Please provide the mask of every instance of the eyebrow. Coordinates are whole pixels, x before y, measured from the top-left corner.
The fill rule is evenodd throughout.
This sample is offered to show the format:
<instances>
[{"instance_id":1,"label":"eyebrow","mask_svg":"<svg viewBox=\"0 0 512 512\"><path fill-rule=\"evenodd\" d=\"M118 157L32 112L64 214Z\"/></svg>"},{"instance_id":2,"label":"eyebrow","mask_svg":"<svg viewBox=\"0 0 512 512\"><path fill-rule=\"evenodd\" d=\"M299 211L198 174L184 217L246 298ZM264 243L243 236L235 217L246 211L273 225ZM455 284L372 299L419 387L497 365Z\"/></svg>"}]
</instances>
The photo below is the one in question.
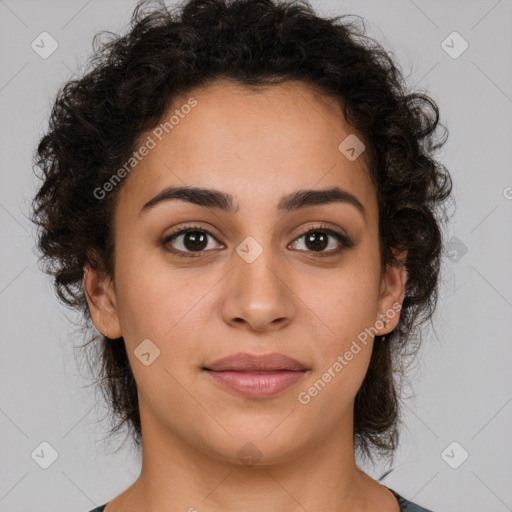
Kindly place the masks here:
<instances>
[{"instance_id":1,"label":"eyebrow","mask_svg":"<svg viewBox=\"0 0 512 512\"><path fill-rule=\"evenodd\" d=\"M138 215L149 211L159 204L173 200L183 201L209 208L213 208L233 214L239 211L239 206L233 196L227 193L212 189L193 187L168 187L144 204ZM277 210L285 214L307 207L335 203L345 203L353 206L366 218L365 208L358 198L349 192L338 187L333 187L328 189L318 190L299 190L281 198Z\"/></svg>"}]
</instances>

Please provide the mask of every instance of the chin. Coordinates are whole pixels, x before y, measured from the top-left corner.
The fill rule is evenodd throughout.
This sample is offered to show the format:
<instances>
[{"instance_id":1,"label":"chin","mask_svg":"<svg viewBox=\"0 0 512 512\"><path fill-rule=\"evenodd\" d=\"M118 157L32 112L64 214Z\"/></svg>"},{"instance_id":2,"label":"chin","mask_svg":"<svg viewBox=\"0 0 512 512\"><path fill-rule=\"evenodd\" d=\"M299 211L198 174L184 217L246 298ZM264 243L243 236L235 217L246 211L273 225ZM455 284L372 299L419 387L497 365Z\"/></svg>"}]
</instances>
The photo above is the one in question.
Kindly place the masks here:
<instances>
[{"instance_id":1,"label":"chin","mask_svg":"<svg viewBox=\"0 0 512 512\"><path fill-rule=\"evenodd\" d=\"M212 446L210 438L210 449L215 452L217 457L233 464L251 467L255 466L272 465L291 461L303 454L307 440L301 438L298 432L290 430L291 425L284 426L282 424L276 428L282 420L282 418L270 428L252 425L239 431L231 437L225 435L222 443Z\"/></svg>"}]
</instances>

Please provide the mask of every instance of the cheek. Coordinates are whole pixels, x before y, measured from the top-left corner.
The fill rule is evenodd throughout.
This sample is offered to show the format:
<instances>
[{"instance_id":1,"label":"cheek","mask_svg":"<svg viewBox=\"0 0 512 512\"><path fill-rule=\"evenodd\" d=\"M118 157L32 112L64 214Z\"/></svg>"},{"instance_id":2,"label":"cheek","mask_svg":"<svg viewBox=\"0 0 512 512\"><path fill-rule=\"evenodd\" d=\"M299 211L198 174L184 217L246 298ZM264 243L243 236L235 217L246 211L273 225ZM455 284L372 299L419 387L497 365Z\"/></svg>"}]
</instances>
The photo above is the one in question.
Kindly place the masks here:
<instances>
[{"instance_id":1,"label":"cheek","mask_svg":"<svg viewBox=\"0 0 512 512\"><path fill-rule=\"evenodd\" d=\"M350 272L340 272L336 278L331 276L328 289L323 293L313 292L311 288L304 289L305 301L322 321L317 322L315 340L315 356L316 364L311 378L298 392L298 402L313 423L334 422L350 412L353 405L353 400L365 377L371 356L373 344L373 328L377 312L378 274L362 266L359 272L354 266Z\"/></svg>"},{"instance_id":2,"label":"cheek","mask_svg":"<svg viewBox=\"0 0 512 512\"><path fill-rule=\"evenodd\" d=\"M323 327L321 331L325 337L326 342L335 342L342 343L357 336L364 329L374 325L378 309L379 281L379 270L376 263L367 263L357 256L354 256L354 264L347 264L321 277L317 276L308 278L303 281L300 291L297 293L309 310L320 322Z\"/></svg>"},{"instance_id":3,"label":"cheek","mask_svg":"<svg viewBox=\"0 0 512 512\"><path fill-rule=\"evenodd\" d=\"M310 412L314 410L321 416L331 414L342 414L350 405L362 382L367 371L372 351L374 327L378 310L379 276L379 261L375 258L365 258L357 254L337 271L325 276L321 283L317 276L313 287L310 280L304 281L301 293L305 304L311 313L305 323L315 322L315 327L310 333L315 342L315 355L316 365L313 377L306 388L302 387L300 391L305 392L304 401L298 400L302 404L306 402L314 404Z\"/></svg>"},{"instance_id":4,"label":"cheek","mask_svg":"<svg viewBox=\"0 0 512 512\"><path fill-rule=\"evenodd\" d=\"M140 392L145 402L150 403L155 411L160 400L170 403L176 408L190 407L180 383L190 382L191 368L197 366L195 361L204 331L197 327L205 313L201 298L211 286L196 286L194 291L186 287L189 277L166 271L162 266L123 266L120 261L118 311L123 327L123 335L131 367ZM144 353L150 354L144 361Z\"/></svg>"},{"instance_id":5,"label":"cheek","mask_svg":"<svg viewBox=\"0 0 512 512\"><path fill-rule=\"evenodd\" d=\"M342 418L348 418L352 415L355 396L360 388L366 374L371 354L372 344L365 345L359 344L360 346L355 352L340 350L330 358L327 364L314 375L312 379L297 392L298 411L308 418L309 428L314 431L329 431L342 425ZM347 353L351 353L350 360L347 359Z\"/></svg>"},{"instance_id":6,"label":"cheek","mask_svg":"<svg viewBox=\"0 0 512 512\"><path fill-rule=\"evenodd\" d=\"M117 310L125 334L125 342L134 348L143 340L148 338L156 344L165 358L174 361L178 357L184 358L195 349L198 340L198 333L203 332L199 326L204 324L204 319L209 317L205 309L211 301L207 293L214 288L219 277L213 272L201 272L196 270L172 268L163 256L154 257L154 252L149 255L136 250L131 253L127 252L119 258L116 270L117 281Z\"/></svg>"}]
</instances>

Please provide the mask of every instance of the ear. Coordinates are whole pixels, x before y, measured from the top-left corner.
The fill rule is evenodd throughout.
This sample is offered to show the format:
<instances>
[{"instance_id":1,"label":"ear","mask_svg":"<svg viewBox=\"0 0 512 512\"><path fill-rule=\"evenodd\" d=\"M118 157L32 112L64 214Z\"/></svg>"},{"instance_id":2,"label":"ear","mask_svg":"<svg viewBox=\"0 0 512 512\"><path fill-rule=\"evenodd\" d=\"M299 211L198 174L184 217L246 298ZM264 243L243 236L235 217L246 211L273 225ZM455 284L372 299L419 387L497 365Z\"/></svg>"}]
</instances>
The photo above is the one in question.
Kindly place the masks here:
<instances>
[{"instance_id":1,"label":"ear","mask_svg":"<svg viewBox=\"0 0 512 512\"><path fill-rule=\"evenodd\" d=\"M384 324L382 328L378 330L378 335L384 335L392 331L397 325L399 321L401 308L405 295L405 289L407 278L407 273L405 265L407 255L407 251L397 252L399 251L393 250L394 256L399 264L397 266L387 265L385 270L381 278L379 301L379 312L376 321L376 326Z\"/></svg>"},{"instance_id":2,"label":"ear","mask_svg":"<svg viewBox=\"0 0 512 512\"><path fill-rule=\"evenodd\" d=\"M116 299L112 281L104 272L97 270L86 264L84 268L83 286L86 296L92 321L98 331L110 339L116 339L122 336L120 324L116 308Z\"/></svg>"}]
</instances>

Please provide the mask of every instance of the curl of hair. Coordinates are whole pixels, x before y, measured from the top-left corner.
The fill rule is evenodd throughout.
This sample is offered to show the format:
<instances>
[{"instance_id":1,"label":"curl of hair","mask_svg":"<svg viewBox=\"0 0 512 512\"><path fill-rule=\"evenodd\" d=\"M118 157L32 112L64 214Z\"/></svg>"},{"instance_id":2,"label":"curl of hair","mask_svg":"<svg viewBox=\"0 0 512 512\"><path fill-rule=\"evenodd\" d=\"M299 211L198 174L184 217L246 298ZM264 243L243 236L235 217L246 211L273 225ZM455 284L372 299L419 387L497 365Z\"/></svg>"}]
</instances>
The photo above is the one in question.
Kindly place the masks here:
<instances>
[{"instance_id":1,"label":"curl of hair","mask_svg":"<svg viewBox=\"0 0 512 512\"><path fill-rule=\"evenodd\" d=\"M377 191L382 267L399 264L397 253L406 251L407 286L398 326L382 340L376 337L369 368L355 401L354 442L361 453L373 460L371 450L387 455L397 447L400 397L398 386L406 354L414 354L421 338L419 325L431 318L436 305L442 245L441 222L447 218L444 204L451 194L451 178L446 168L433 155L447 139L438 137L439 113L435 102L424 94L408 91L400 69L380 44L366 36L349 15L320 18L305 0L188 0L173 10L159 2L155 7L144 1L137 3L125 36L109 33L111 37L100 43L98 32L93 41L93 54L82 76L65 84L58 92L51 113L48 130L38 144L35 164L42 169L42 184L33 201L32 219L38 226L38 245L45 262L44 271L53 276L57 297L82 314L89 333L93 331L82 281L86 263L114 276L113 215L121 184L113 189L104 200L93 195L134 152L142 135L162 122L171 102L195 89L224 79L250 87L266 86L298 80L339 101L346 119L365 142L369 171ZM118 422L115 431L126 423L136 443L140 445L140 421L136 386L122 338L114 341L101 336L98 353L100 386Z\"/></svg>"}]
</instances>

